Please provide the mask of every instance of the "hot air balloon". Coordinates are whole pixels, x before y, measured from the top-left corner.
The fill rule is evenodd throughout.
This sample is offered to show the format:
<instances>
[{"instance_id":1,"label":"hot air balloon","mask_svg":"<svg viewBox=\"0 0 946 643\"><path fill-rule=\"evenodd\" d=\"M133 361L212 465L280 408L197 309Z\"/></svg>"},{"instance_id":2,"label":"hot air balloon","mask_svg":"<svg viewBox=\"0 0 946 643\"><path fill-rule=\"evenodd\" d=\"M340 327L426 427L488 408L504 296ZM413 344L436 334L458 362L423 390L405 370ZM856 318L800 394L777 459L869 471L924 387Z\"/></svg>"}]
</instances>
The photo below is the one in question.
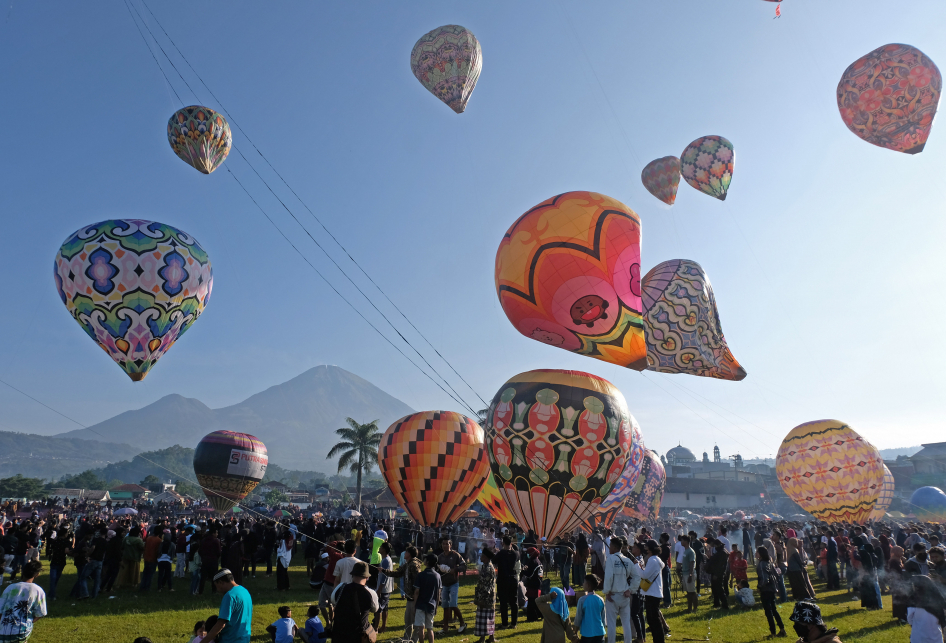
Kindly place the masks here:
<instances>
[{"instance_id":1,"label":"hot air balloon","mask_svg":"<svg viewBox=\"0 0 946 643\"><path fill-rule=\"evenodd\" d=\"M490 472L477 499L489 512L493 518L502 523L515 523L515 518L511 513L506 505L505 501L497 486L496 480L491 471Z\"/></svg>"},{"instance_id":2,"label":"hot air balloon","mask_svg":"<svg viewBox=\"0 0 946 643\"><path fill-rule=\"evenodd\" d=\"M213 278L208 255L194 238L179 229L161 223L135 219L105 221L83 227L68 237L59 249L54 262L54 277L58 293L70 313L94 341L135 381L141 381L153 366L202 313L210 298Z\"/></svg>"},{"instance_id":3,"label":"hot air balloon","mask_svg":"<svg viewBox=\"0 0 946 643\"><path fill-rule=\"evenodd\" d=\"M857 60L846 69L837 87L837 101L843 122L855 135L876 146L909 154L917 154L923 150L930 132L942 89L942 77L936 65L920 50L906 44L889 44L878 48Z\"/></svg>"},{"instance_id":4,"label":"hot air balloon","mask_svg":"<svg viewBox=\"0 0 946 643\"><path fill-rule=\"evenodd\" d=\"M482 52L479 42L469 30L457 25L446 25L430 31L419 39L412 49L410 60L412 72L425 88L446 104L458 114L464 111L482 70Z\"/></svg>"},{"instance_id":5,"label":"hot air balloon","mask_svg":"<svg viewBox=\"0 0 946 643\"><path fill-rule=\"evenodd\" d=\"M176 111L168 121L168 139L172 148L179 158L204 174L210 174L222 164L229 154L232 144L232 134L226 119L214 110L201 106L189 106Z\"/></svg>"},{"instance_id":6,"label":"hot air balloon","mask_svg":"<svg viewBox=\"0 0 946 643\"><path fill-rule=\"evenodd\" d=\"M681 155L681 173L685 181L693 188L725 201L733 174L734 164L734 151L732 143L722 136L705 136L695 140L687 146Z\"/></svg>"},{"instance_id":7,"label":"hot air balloon","mask_svg":"<svg viewBox=\"0 0 946 643\"><path fill-rule=\"evenodd\" d=\"M666 471L657 454L653 451L647 450L640 475L626 500L623 515L627 517L639 520L650 520L658 515L666 485Z\"/></svg>"},{"instance_id":8,"label":"hot air balloon","mask_svg":"<svg viewBox=\"0 0 946 643\"><path fill-rule=\"evenodd\" d=\"M580 371L537 370L519 374L507 381L495 395L488 409L486 433L487 451L492 472L509 509L520 526L550 540L581 525L610 493L626 465L632 442L628 410L623 395L607 380Z\"/></svg>"},{"instance_id":9,"label":"hot air balloon","mask_svg":"<svg viewBox=\"0 0 946 643\"><path fill-rule=\"evenodd\" d=\"M248 434L223 430L219 430L206 435L198 444L195 451L193 464L196 477L210 503L218 514L224 514L245 498L262 480L268 464L268 457L265 445L257 438Z\"/></svg>"},{"instance_id":10,"label":"hot air balloon","mask_svg":"<svg viewBox=\"0 0 946 643\"><path fill-rule=\"evenodd\" d=\"M681 166L679 158L672 156L667 156L651 161L643 170L641 176L642 183L651 194L668 205L674 205L680 178Z\"/></svg>"},{"instance_id":11,"label":"hot air balloon","mask_svg":"<svg viewBox=\"0 0 946 643\"><path fill-rule=\"evenodd\" d=\"M911 510L921 521L931 521L942 522L946 521L946 494L940 488L931 486L925 486L914 491L910 500Z\"/></svg>"},{"instance_id":12,"label":"hot air balloon","mask_svg":"<svg viewBox=\"0 0 946 643\"><path fill-rule=\"evenodd\" d=\"M846 424L837 420L821 420L798 425L783 440L776 458L776 474L783 489L788 496L817 519L831 523L843 522L862 523L867 519L880 495L884 482L883 462L877 449Z\"/></svg>"},{"instance_id":13,"label":"hot air balloon","mask_svg":"<svg viewBox=\"0 0 946 643\"><path fill-rule=\"evenodd\" d=\"M639 425L633 415L629 415L631 425L632 447L624 470L616 482L611 492L588 519L583 523L583 527L589 531L601 526L611 528L616 517L621 513L625 506L625 501L633 489L641 472L645 450L641 437Z\"/></svg>"},{"instance_id":14,"label":"hot air balloon","mask_svg":"<svg viewBox=\"0 0 946 643\"><path fill-rule=\"evenodd\" d=\"M646 274L642 283L642 291L648 370L669 373L683 373L736 381L744 379L747 373L734 358L724 338L714 295L709 279L699 264L688 260L670 260L657 265Z\"/></svg>"},{"instance_id":15,"label":"hot air balloon","mask_svg":"<svg viewBox=\"0 0 946 643\"><path fill-rule=\"evenodd\" d=\"M495 276L497 291L503 310L516 329L526 337L573 352L638 370L646 368L646 353L641 316L640 263L641 228L638 214L617 200L593 192L568 192L542 202L521 216L504 235L496 255Z\"/></svg>"},{"instance_id":16,"label":"hot air balloon","mask_svg":"<svg viewBox=\"0 0 946 643\"><path fill-rule=\"evenodd\" d=\"M879 521L884 519L894 497L895 485L894 477L887 467L883 464L884 474L884 481L881 493L869 517L870 521Z\"/></svg>"},{"instance_id":17,"label":"hot air balloon","mask_svg":"<svg viewBox=\"0 0 946 643\"><path fill-rule=\"evenodd\" d=\"M484 431L476 422L461 414L448 411L427 411L405 416L390 426L383 435L378 453L379 467L393 495L414 520L423 525L437 527L455 521L473 504L485 481L490 467L484 455Z\"/></svg>"}]
</instances>

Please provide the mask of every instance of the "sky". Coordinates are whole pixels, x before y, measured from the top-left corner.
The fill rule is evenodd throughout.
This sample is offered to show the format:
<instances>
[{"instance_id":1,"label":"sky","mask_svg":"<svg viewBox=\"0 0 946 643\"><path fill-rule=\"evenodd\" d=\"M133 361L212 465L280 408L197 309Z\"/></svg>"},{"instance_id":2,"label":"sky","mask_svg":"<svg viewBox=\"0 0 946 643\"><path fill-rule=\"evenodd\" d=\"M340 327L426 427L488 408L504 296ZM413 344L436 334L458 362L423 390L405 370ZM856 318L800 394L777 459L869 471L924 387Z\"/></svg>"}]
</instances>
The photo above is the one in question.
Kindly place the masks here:
<instances>
[{"instance_id":1,"label":"sky","mask_svg":"<svg viewBox=\"0 0 946 643\"><path fill-rule=\"evenodd\" d=\"M169 43L141 0L132 1L196 96L141 27L171 84L165 80L123 0L94 3L30 3L15 0L0 13L0 118L8 123L0 156L0 302L0 379L86 426L177 392L215 408L230 405L319 364L337 364L418 409L464 410L383 340L299 257L224 169L206 177L176 158L166 141L166 119L184 103L225 109L246 133L234 132L234 147L258 160L247 136L375 281L483 399L490 399L512 375L535 368L585 369L621 388L650 448L662 453L680 442L699 455L718 444L724 456L773 457L783 436L801 422L841 418L881 449L943 440L946 345L938 341L946 312L942 277L946 152L946 125L936 122L924 152L914 157L871 146L847 131L838 113L834 88L852 61L887 42L908 43L946 66L946 3L913 1L910 11L889 11L889 1L784 0L780 20L769 1L605 1L277 3L149 1L148 7L216 97L208 92ZM643 270L671 258L699 261L712 281L727 341L749 376L740 382L632 371L528 340L509 324L495 295L494 256L503 233L521 213L553 195L572 190L600 191L629 205L643 220ZM52 284L52 259L63 240L82 225L121 216L157 220L181 228L200 241L214 264L213 298L202 316L141 383L132 383L70 318ZM465 113L457 115L425 90L409 71L409 54L416 39L438 25L467 26L481 42L484 69ZM689 142L708 133L726 136L737 150L733 181L725 203L683 185L671 210L641 186L640 171L653 158L680 154ZM350 301L392 338L393 332L329 262L237 153L225 162L275 223ZM0 385L0 429L52 435L77 428L75 423ZM253 162L278 196L398 325L406 326L264 163ZM476 409L485 406L409 328L404 334Z\"/></svg>"}]
</instances>

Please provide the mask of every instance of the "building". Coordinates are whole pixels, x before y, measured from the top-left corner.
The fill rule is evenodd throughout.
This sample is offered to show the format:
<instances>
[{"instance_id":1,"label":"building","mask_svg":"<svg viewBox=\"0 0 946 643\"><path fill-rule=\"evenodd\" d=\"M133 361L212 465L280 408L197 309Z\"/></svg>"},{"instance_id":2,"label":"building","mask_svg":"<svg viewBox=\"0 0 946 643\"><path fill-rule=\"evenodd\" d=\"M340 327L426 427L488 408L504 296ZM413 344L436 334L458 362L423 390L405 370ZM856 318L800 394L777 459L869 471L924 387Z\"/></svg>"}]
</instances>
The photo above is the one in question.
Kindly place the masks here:
<instances>
[{"instance_id":1,"label":"building","mask_svg":"<svg viewBox=\"0 0 946 643\"><path fill-rule=\"evenodd\" d=\"M111 499L115 501L122 501L139 499L144 497L150 493L149 489L136 484L124 484L110 490Z\"/></svg>"},{"instance_id":2,"label":"building","mask_svg":"<svg viewBox=\"0 0 946 643\"><path fill-rule=\"evenodd\" d=\"M684 478L701 477L709 477L704 474L713 473L734 472L737 468L741 469L742 459L740 455L734 456L735 466L728 459L722 460L718 446L714 446L713 457L711 461L707 452L703 452L702 459L698 459L691 450L678 443L678 446L668 450L664 458L668 477Z\"/></svg>"},{"instance_id":3,"label":"building","mask_svg":"<svg viewBox=\"0 0 946 643\"><path fill-rule=\"evenodd\" d=\"M109 501L111 498L108 490L97 490L75 489L60 488L53 490L51 496L62 498L66 501L70 502L74 499L80 502L85 501L90 501L102 503Z\"/></svg>"},{"instance_id":4,"label":"building","mask_svg":"<svg viewBox=\"0 0 946 643\"><path fill-rule=\"evenodd\" d=\"M708 513L717 514L727 511L748 510L758 507L764 502L766 495L763 485L753 482L705 478L679 478L668 477L661 507L662 512L668 510L672 511L688 509L704 515Z\"/></svg>"}]
</instances>

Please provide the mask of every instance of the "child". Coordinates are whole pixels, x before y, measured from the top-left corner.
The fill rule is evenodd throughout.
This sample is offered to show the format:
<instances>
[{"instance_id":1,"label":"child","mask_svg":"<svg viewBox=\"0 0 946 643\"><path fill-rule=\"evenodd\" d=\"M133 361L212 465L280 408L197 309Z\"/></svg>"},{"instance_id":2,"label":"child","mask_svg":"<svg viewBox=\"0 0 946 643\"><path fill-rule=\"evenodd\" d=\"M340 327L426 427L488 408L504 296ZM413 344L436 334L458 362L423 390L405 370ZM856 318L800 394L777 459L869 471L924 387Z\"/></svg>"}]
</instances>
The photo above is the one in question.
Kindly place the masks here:
<instances>
[{"instance_id":1,"label":"child","mask_svg":"<svg viewBox=\"0 0 946 643\"><path fill-rule=\"evenodd\" d=\"M278 608L278 613L281 618L266 628L266 630L272 637L273 643L293 643L295 637L298 631L298 629L292 617L291 609L287 606L282 606Z\"/></svg>"},{"instance_id":2,"label":"child","mask_svg":"<svg viewBox=\"0 0 946 643\"><path fill-rule=\"evenodd\" d=\"M741 586L741 582L747 580L747 573L748 565L743 556L742 552L734 549L730 558L730 570L733 581L733 585Z\"/></svg>"},{"instance_id":3,"label":"child","mask_svg":"<svg viewBox=\"0 0 946 643\"><path fill-rule=\"evenodd\" d=\"M751 607L755 605L754 595L750 587L748 579L743 579L738 582L738 589L735 594L734 598L736 605L744 607Z\"/></svg>"},{"instance_id":4,"label":"child","mask_svg":"<svg viewBox=\"0 0 946 643\"><path fill-rule=\"evenodd\" d=\"M201 620L196 623L193 629L193 633L194 637L190 643L200 643L208 631L205 628L205 621Z\"/></svg>"},{"instance_id":5,"label":"child","mask_svg":"<svg viewBox=\"0 0 946 643\"><path fill-rule=\"evenodd\" d=\"M217 623L219 619L217 614L209 616L204 623L204 627L205 631L209 633ZM219 635L213 640L215 641L219 641Z\"/></svg>"},{"instance_id":6,"label":"child","mask_svg":"<svg viewBox=\"0 0 946 643\"><path fill-rule=\"evenodd\" d=\"M574 626L580 633L582 643L602 643L605 633L605 602L594 592L599 586L599 578L594 574L588 574L585 578L583 586L584 595L578 598Z\"/></svg>"},{"instance_id":7,"label":"child","mask_svg":"<svg viewBox=\"0 0 946 643\"><path fill-rule=\"evenodd\" d=\"M319 606L316 604L308 606L307 617L303 630L298 633L304 643L319 643L327 638L323 625L319 617Z\"/></svg>"}]
</instances>

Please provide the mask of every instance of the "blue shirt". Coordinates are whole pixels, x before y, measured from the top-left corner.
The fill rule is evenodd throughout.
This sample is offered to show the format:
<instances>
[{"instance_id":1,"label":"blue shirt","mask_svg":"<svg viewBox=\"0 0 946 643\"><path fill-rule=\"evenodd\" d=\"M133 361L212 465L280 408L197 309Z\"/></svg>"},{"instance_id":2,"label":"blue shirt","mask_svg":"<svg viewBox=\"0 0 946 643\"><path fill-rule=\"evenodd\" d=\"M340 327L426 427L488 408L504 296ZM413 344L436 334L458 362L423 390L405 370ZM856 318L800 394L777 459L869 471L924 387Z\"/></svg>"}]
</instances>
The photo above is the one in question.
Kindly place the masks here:
<instances>
[{"instance_id":1,"label":"blue shirt","mask_svg":"<svg viewBox=\"0 0 946 643\"><path fill-rule=\"evenodd\" d=\"M324 628L323 624L318 616L314 616L306 621L304 630L310 643L316 643L323 638Z\"/></svg>"},{"instance_id":2,"label":"blue shirt","mask_svg":"<svg viewBox=\"0 0 946 643\"><path fill-rule=\"evenodd\" d=\"M218 616L222 620L226 620L227 624L220 635L220 643L249 643L251 636L251 627L253 615L253 603L249 592L242 586L236 585L225 594L222 600Z\"/></svg>"},{"instance_id":3,"label":"blue shirt","mask_svg":"<svg viewBox=\"0 0 946 643\"><path fill-rule=\"evenodd\" d=\"M594 593L579 598L575 620L580 623L580 633L582 638L599 637L605 634L604 616L605 608L604 602L601 597Z\"/></svg>"}]
</instances>

